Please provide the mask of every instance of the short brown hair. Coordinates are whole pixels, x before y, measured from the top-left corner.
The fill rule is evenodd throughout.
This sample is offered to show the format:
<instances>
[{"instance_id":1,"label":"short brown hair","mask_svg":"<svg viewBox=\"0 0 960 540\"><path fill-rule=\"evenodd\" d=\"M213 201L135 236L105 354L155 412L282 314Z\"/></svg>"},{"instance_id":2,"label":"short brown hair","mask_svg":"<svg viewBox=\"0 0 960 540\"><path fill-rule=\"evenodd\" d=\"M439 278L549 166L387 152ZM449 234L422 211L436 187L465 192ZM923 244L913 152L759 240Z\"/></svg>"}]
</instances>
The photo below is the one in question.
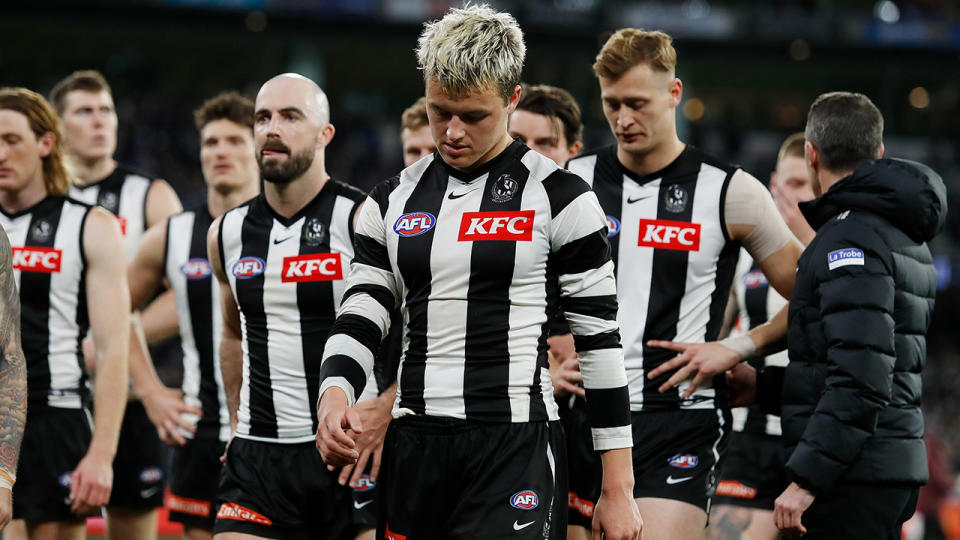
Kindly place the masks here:
<instances>
[{"instance_id":1,"label":"short brown hair","mask_svg":"<svg viewBox=\"0 0 960 540\"><path fill-rule=\"evenodd\" d=\"M674 71L677 60L677 55L672 43L672 37L662 31L649 31L631 28L626 28L617 31L608 39L596 57L593 69L595 74L606 79L617 80L633 67L640 64L647 64L652 70L670 73Z\"/></svg>"},{"instance_id":2,"label":"short brown hair","mask_svg":"<svg viewBox=\"0 0 960 540\"><path fill-rule=\"evenodd\" d=\"M412 131L420 128L428 124L429 122L426 110L426 101L425 97L420 97L415 103L403 111L401 118L401 129L408 129Z\"/></svg>"},{"instance_id":3,"label":"short brown hair","mask_svg":"<svg viewBox=\"0 0 960 540\"><path fill-rule=\"evenodd\" d=\"M252 131L254 124L254 113L255 107L253 101L234 91L226 91L206 100L199 108L194 111L194 119L197 130L201 131L210 122L223 119L228 120L240 126L245 126Z\"/></svg>"},{"instance_id":4,"label":"short brown hair","mask_svg":"<svg viewBox=\"0 0 960 540\"><path fill-rule=\"evenodd\" d=\"M797 157L804 158L805 137L803 132L799 132L791 135L783 142L778 152L777 163L779 163L789 157Z\"/></svg>"},{"instance_id":5,"label":"short brown hair","mask_svg":"<svg viewBox=\"0 0 960 540\"><path fill-rule=\"evenodd\" d=\"M54 107L58 115L63 115L66 105L66 98L67 94L73 91L84 91L94 93L98 93L104 91L112 95L111 88L102 74L95 70L81 70L72 73L57 83L53 88L50 94L50 101Z\"/></svg>"},{"instance_id":6,"label":"short brown hair","mask_svg":"<svg viewBox=\"0 0 960 540\"><path fill-rule=\"evenodd\" d=\"M65 164L62 147L62 139L59 128L59 119L52 106L39 94L25 88L1 88L0 93L0 110L11 110L24 115L27 119L31 130L38 139L49 132L54 134L55 142L49 155L42 159L43 180L48 193L54 196L61 196L67 194L70 184L70 177Z\"/></svg>"},{"instance_id":7,"label":"short brown hair","mask_svg":"<svg viewBox=\"0 0 960 540\"><path fill-rule=\"evenodd\" d=\"M831 92L820 95L810 107L805 130L805 137L816 149L825 168L834 172L853 171L860 162L876 159L881 151L884 120L878 108L863 94L847 92Z\"/></svg>"},{"instance_id":8,"label":"short brown hair","mask_svg":"<svg viewBox=\"0 0 960 540\"><path fill-rule=\"evenodd\" d=\"M583 129L580 108L571 94L562 88L546 85L524 86L517 109L559 120L562 126L567 145L571 145L581 140Z\"/></svg>"}]
</instances>

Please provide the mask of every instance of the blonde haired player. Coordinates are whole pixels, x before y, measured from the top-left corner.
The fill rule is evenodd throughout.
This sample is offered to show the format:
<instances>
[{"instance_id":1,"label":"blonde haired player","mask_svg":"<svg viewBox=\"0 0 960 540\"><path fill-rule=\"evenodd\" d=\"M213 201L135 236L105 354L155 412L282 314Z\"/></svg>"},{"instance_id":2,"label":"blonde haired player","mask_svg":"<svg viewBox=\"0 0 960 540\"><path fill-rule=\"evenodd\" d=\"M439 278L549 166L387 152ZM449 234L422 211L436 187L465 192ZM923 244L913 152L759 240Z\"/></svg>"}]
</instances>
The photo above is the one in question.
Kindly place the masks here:
<instances>
[{"instance_id":1,"label":"blonde haired player","mask_svg":"<svg viewBox=\"0 0 960 540\"><path fill-rule=\"evenodd\" d=\"M512 16L481 6L450 10L442 20L426 24L416 54L425 79L427 114L437 151L372 190L361 210L356 233L357 250L344 299L324 351L317 445L328 465L352 464L359 456L351 434L364 430L356 413L348 408L362 392L372 367L376 348L388 328L390 309L400 305L406 332L394 416L387 433L379 488L382 496L378 538L561 538L566 536L566 459L547 362L547 323L562 298L578 348L591 415L595 448L604 454L604 491L595 513L594 536L612 539L638 539L642 522L631 494L630 432L626 382L616 320L615 289L601 210L585 183L509 136L506 122L520 100L520 78L525 52L522 33Z\"/></svg>"}]
</instances>

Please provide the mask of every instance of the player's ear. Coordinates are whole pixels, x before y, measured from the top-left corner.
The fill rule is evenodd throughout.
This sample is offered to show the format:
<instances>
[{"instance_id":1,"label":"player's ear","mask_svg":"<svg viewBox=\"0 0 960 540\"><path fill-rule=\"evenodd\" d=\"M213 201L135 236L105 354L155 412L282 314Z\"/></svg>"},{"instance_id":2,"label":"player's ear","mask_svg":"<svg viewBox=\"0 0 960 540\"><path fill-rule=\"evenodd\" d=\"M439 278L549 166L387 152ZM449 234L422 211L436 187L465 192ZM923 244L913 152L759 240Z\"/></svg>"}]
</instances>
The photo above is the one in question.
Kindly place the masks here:
<instances>
[{"instance_id":1,"label":"player's ear","mask_svg":"<svg viewBox=\"0 0 960 540\"><path fill-rule=\"evenodd\" d=\"M672 107L678 106L682 99L683 89L683 83L679 78L675 77L670 81L668 88L671 98Z\"/></svg>"},{"instance_id":2,"label":"player's ear","mask_svg":"<svg viewBox=\"0 0 960 540\"><path fill-rule=\"evenodd\" d=\"M508 117L516 108L519 102L522 91L522 87L518 83L515 87L511 96L507 101Z\"/></svg>"},{"instance_id":3,"label":"player's ear","mask_svg":"<svg viewBox=\"0 0 960 540\"><path fill-rule=\"evenodd\" d=\"M46 132L38 138L38 145L41 159L49 156L53 149L56 143L56 134L51 131Z\"/></svg>"},{"instance_id":4,"label":"player's ear","mask_svg":"<svg viewBox=\"0 0 960 540\"><path fill-rule=\"evenodd\" d=\"M335 128L333 124L329 123L321 129L321 132L318 138L318 148L323 148L330 144L334 136L335 132Z\"/></svg>"}]
</instances>

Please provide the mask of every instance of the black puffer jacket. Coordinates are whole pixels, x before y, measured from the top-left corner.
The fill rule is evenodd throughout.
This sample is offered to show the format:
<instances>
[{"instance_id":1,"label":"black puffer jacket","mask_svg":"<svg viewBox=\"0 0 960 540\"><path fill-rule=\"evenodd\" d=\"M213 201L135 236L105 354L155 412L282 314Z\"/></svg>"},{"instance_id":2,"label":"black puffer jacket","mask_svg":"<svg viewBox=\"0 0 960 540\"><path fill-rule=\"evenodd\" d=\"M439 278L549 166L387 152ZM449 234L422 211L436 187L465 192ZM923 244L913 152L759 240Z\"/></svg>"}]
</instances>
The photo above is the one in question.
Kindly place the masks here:
<instances>
[{"instance_id":1,"label":"black puffer jacket","mask_svg":"<svg viewBox=\"0 0 960 540\"><path fill-rule=\"evenodd\" d=\"M936 276L927 242L943 228L947 211L945 186L939 176L923 164L899 160L884 159L862 163L851 175L836 183L820 198L800 206L817 235L799 259L796 282L789 308L789 364L782 373L781 417L785 444L794 448L786 466L793 479L806 488L819 493L839 483L924 484L928 476L921 409L921 373L926 357L925 337L934 307ZM774 373L764 373L759 383L760 399L764 400L764 387Z\"/></svg>"}]
</instances>

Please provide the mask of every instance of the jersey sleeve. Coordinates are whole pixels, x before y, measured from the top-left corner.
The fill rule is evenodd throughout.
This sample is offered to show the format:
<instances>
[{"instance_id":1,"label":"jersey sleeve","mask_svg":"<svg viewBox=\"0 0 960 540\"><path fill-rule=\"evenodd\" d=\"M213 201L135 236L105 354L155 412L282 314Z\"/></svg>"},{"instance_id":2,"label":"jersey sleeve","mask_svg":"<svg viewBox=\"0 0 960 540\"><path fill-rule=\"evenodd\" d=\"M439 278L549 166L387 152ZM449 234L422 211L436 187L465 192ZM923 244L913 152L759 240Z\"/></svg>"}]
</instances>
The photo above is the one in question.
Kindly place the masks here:
<instances>
[{"instance_id":1,"label":"jersey sleeve","mask_svg":"<svg viewBox=\"0 0 960 540\"><path fill-rule=\"evenodd\" d=\"M337 317L324 348L320 372L320 397L329 387L338 387L344 391L351 406L356 402L373 372L378 349L390 326L391 312L399 303L399 286L388 256L383 212L388 202L387 194L376 196L385 191L377 188L361 207L354 237L355 254L347 280L346 288Z\"/></svg>"},{"instance_id":2,"label":"jersey sleeve","mask_svg":"<svg viewBox=\"0 0 960 540\"><path fill-rule=\"evenodd\" d=\"M551 240L552 264L558 276L562 308L574 338L585 388L595 451L629 447L633 446L629 402L629 394L617 319L617 302L613 260L606 235L606 220L595 195L583 181L568 172L547 179L544 184L550 198L552 215Z\"/></svg>"}]
</instances>

